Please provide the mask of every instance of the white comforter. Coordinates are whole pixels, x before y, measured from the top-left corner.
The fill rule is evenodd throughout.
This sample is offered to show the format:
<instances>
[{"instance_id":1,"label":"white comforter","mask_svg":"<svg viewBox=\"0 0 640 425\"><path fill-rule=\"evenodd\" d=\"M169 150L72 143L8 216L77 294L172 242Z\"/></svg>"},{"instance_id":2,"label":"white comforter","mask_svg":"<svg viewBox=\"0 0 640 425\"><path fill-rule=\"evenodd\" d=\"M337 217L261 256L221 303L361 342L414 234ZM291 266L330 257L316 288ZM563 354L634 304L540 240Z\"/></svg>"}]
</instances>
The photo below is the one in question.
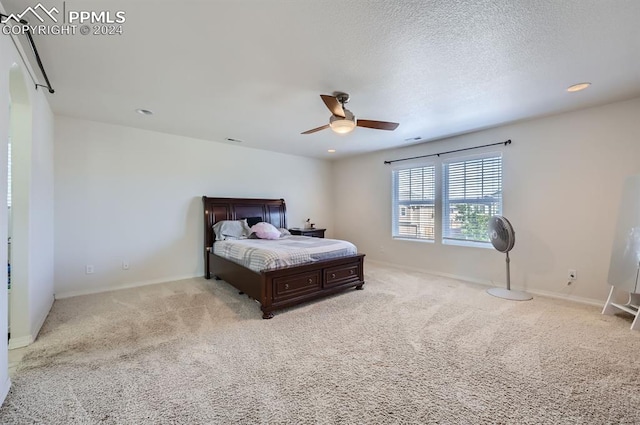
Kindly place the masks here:
<instances>
[{"instance_id":1,"label":"white comforter","mask_svg":"<svg viewBox=\"0 0 640 425\"><path fill-rule=\"evenodd\" d=\"M281 267L298 265L316 261L353 255L357 253L357 249L352 243L341 240L308 237L302 236L286 236L275 240L253 239L247 239L216 241L213 247L214 254L235 262L256 272Z\"/></svg>"}]
</instances>

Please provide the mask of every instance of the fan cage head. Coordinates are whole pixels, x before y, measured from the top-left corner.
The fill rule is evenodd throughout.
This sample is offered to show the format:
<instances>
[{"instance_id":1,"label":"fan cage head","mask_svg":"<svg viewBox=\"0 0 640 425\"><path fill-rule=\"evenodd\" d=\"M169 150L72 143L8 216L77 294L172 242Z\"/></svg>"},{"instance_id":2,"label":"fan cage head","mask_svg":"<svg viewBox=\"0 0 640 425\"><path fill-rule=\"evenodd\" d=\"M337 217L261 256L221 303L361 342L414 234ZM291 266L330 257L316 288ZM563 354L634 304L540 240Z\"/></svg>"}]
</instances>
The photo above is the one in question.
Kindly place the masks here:
<instances>
[{"instance_id":1,"label":"fan cage head","mask_svg":"<svg viewBox=\"0 0 640 425\"><path fill-rule=\"evenodd\" d=\"M506 253L513 249L515 242L515 232L509 220L504 217L499 215L491 216L489 223L489 234L491 242L495 249L501 252Z\"/></svg>"}]
</instances>

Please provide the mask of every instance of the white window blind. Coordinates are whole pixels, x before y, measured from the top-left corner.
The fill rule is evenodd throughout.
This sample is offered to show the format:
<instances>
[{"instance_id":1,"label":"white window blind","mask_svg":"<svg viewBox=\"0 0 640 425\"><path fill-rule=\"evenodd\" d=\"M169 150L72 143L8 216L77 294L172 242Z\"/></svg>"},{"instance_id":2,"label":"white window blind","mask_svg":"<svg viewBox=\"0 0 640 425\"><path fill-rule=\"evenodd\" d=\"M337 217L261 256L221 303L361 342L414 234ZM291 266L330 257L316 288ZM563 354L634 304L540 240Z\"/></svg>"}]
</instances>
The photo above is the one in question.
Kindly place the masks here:
<instances>
[{"instance_id":1,"label":"white window blind","mask_svg":"<svg viewBox=\"0 0 640 425\"><path fill-rule=\"evenodd\" d=\"M435 167L431 165L422 167L394 170L393 175L393 237L428 240L433 240L435 223L434 219L435 205Z\"/></svg>"},{"instance_id":2,"label":"white window blind","mask_svg":"<svg viewBox=\"0 0 640 425\"><path fill-rule=\"evenodd\" d=\"M502 213L502 156L494 154L489 156L460 161L450 162L443 164L443 241L452 240L482 242L490 242L487 227L490 216Z\"/></svg>"}]
</instances>

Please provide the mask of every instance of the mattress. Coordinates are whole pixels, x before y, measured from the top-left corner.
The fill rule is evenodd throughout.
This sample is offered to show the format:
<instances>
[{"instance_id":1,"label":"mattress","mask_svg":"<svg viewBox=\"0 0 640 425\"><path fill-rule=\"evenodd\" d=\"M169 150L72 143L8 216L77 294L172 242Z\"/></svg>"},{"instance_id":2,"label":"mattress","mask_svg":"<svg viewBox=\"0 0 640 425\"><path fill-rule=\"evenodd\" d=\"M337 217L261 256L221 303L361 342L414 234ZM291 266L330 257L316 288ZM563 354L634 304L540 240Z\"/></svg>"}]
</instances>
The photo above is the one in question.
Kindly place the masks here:
<instances>
[{"instance_id":1,"label":"mattress","mask_svg":"<svg viewBox=\"0 0 640 425\"><path fill-rule=\"evenodd\" d=\"M219 256L239 264L256 272L287 266L291 266L357 254L357 249L352 243L341 240L296 236L291 235L274 240L254 239L247 239L216 241L213 246L213 253Z\"/></svg>"}]
</instances>

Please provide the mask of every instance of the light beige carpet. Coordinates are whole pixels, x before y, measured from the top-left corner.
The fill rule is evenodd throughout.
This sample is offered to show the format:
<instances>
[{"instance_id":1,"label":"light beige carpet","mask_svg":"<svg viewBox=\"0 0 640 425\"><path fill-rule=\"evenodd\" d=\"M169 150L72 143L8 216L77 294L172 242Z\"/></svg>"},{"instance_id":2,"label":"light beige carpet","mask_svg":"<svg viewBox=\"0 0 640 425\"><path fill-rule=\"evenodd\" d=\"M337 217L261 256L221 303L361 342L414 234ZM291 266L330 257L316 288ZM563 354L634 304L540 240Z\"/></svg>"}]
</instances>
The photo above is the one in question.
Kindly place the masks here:
<instances>
[{"instance_id":1,"label":"light beige carpet","mask_svg":"<svg viewBox=\"0 0 640 425\"><path fill-rule=\"evenodd\" d=\"M514 302L491 297L478 285L368 264L365 290L348 292L279 313L271 320L262 320L258 305L223 282L196 279L56 301L39 337L28 350L14 378L11 391L0 411L0 423L23 424L304 424L311 423L334 424L480 424L599 424L640 423L640 334L629 331L629 318L601 315L598 308L538 297L529 302Z\"/></svg>"}]
</instances>

